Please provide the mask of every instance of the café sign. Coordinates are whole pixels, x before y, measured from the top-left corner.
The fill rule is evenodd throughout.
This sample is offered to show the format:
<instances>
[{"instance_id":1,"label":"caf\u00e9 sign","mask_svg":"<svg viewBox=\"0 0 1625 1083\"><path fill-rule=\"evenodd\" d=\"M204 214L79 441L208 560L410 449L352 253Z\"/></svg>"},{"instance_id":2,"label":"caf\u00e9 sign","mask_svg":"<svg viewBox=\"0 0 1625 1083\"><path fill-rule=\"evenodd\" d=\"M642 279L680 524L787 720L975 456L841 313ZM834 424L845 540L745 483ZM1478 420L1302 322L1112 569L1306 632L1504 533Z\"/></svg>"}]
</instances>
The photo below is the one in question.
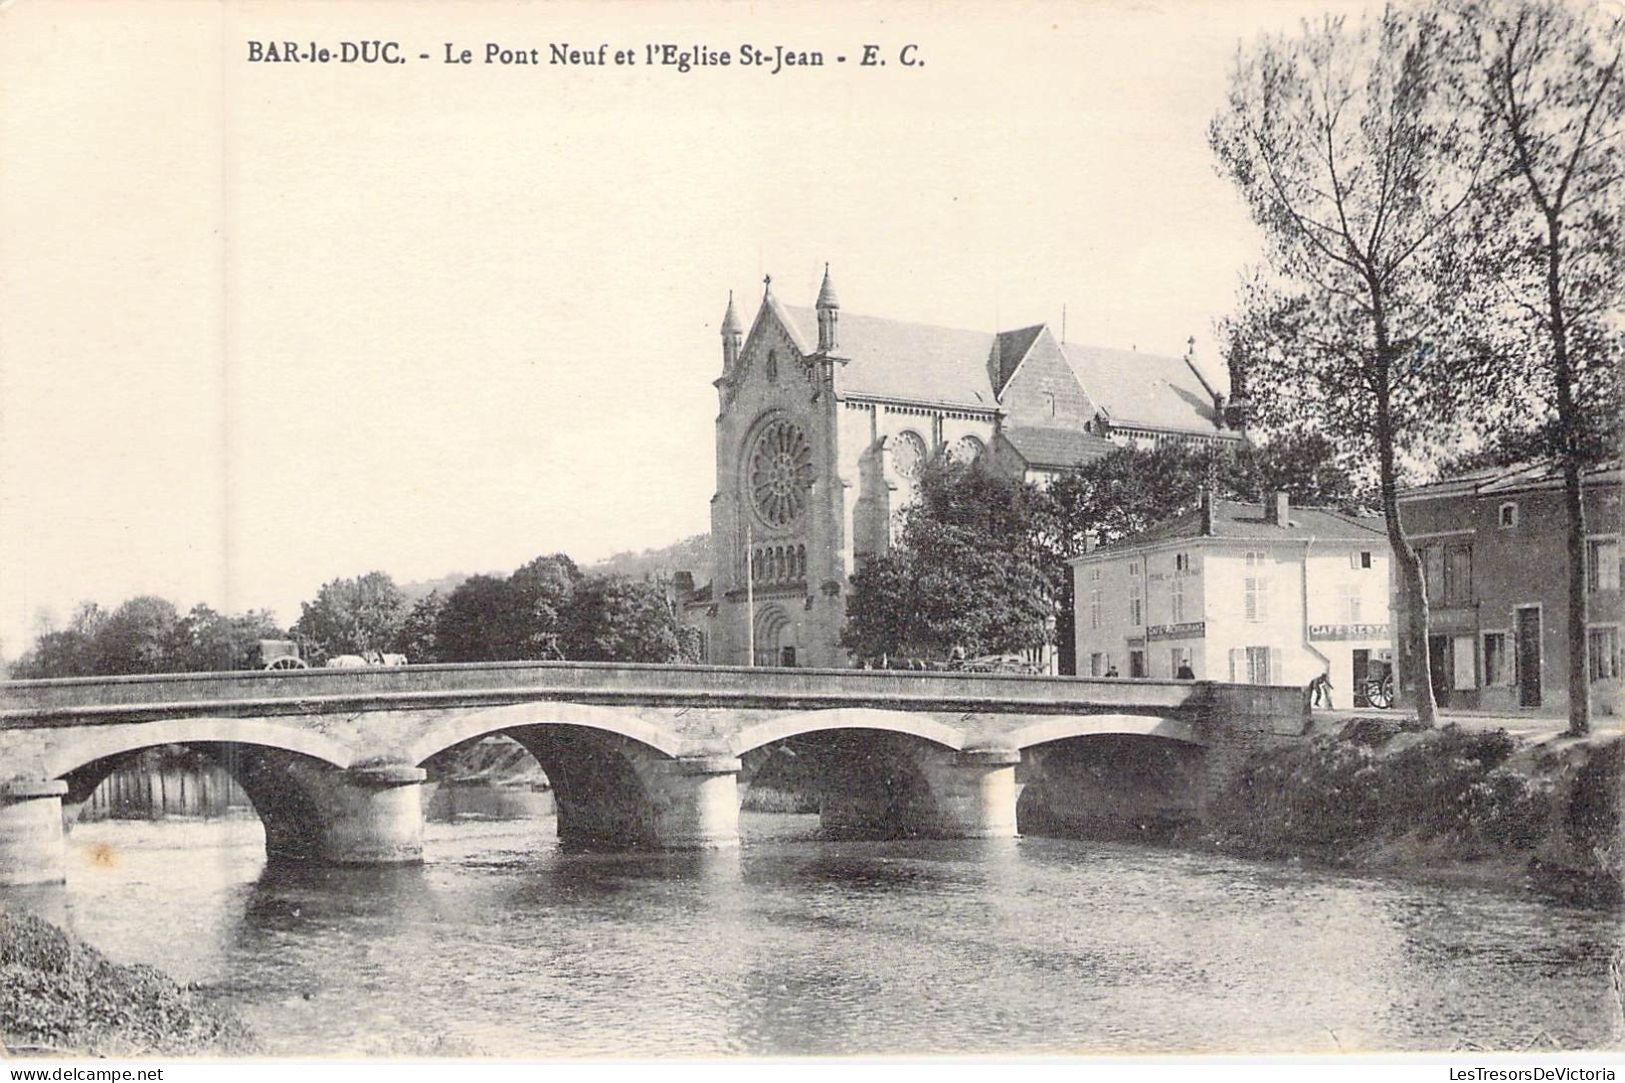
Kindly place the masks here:
<instances>
[{"instance_id":1,"label":"caf\u00e9 sign","mask_svg":"<svg viewBox=\"0 0 1625 1083\"><path fill-rule=\"evenodd\" d=\"M1309 626L1309 637L1310 641L1389 639L1390 635L1390 625L1386 623L1379 624L1313 624Z\"/></svg>"},{"instance_id":2,"label":"caf\u00e9 sign","mask_svg":"<svg viewBox=\"0 0 1625 1083\"><path fill-rule=\"evenodd\" d=\"M1161 640L1199 638L1205 638L1205 621L1181 622L1180 623L1148 626L1146 630L1146 640Z\"/></svg>"}]
</instances>

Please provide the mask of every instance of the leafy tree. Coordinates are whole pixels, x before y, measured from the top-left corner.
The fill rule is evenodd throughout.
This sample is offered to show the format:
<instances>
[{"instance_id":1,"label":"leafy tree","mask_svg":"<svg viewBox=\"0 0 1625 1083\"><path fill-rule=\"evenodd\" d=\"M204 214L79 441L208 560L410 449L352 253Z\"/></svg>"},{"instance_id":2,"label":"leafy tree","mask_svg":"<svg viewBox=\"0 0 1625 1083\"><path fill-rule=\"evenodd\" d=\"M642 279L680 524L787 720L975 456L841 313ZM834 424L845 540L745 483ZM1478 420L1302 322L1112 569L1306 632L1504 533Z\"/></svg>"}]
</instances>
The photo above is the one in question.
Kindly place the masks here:
<instances>
[{"instance_id":1,"label":"leafy tree","mask_svg":"<svg viewBox=\"0 0 1625 1083\"><path fill-rule=\"evenodd\" d=\"M93 641L93 672L100 674L158 673L176 669L175 659L180 617L173 603L155 596L139 596L122 603L98 629Z\"/></svg>"},{"instance_id":2,"label":"leafy tree","mask_svg":"<svg viewBox=\"0 0 1625 1083\"><path fill-rule=\"evenodd\" d=\"M405 597L387 573L374 571L353 579L336 579L322 585L314 601L303 603L301 616L292 629L295 634L307 637L324 653L334 655L384 649L392 643L405 613Z\"/></svg>"},{"instance_id":3,"label":"leafy tree","mask_svg":"<svg viewBox=\"0 0 1625 1083\"><path fill-rule=\"evenodd\" d=\"M957 648L970 655L1023 650L1050 641L1058 581L1045 560L1044 538L1049 531L1046 501L1035 487L998 475L978 464L962 465L939 458L922 470L918 500L905 510L898 545L890 553L867 560L853 576L841 644L859 658L889 655L946 657Z\"/></svg>"},{"instance_id":4,"label":"leafy tree","mask_svg":"<svg viewBox=\"0 0 1625 1083\"><path fill-rule=\"evenodd\" d=\"M487 575L476 575L463 582L447 599L435 626L435 639L439 660L447 662L471 662L517 660L527 657L525 644L530 632L529 612L525 599L509 580Z\"/></svg>"},{"instance_id":5,"label":"leafy tree","mask_svg":"<svg viewBox=\"0 0 1625 1083\"><path fill-rule=\"evenodd\" d=\"M1582 735L1590 731L1587 635L1586 533L1581 479L1589 463L1618 452L1622 342L1618 313L1625 273L1625 212L1620 203L1625 184L1625 98L1625 16L1603 13L1595 4L1577 5L1549 0L1455 0L1454 87L1479 112L1499 174L1481 205L1475 257L1486 266L1500 291L1499 320L1488 321L1490 345L1512 368L1519 363L1539 421L1530 443L1561 468L1567 521L1570 734Z\"/></svg>"},{"instance_id":6,"label":"leafy tree","mask_svg":"<svg viewBox=\"0 0 1625 1083\"><path fill-rule=\"evenodd\" d=\"M1457 331L1464 275L1454 234L1462 208L1480 192L1483 155L1474 125L1463 121L1441 72L1441 29L1433 13L1390 8L1354 27L1331 17L1294 35L1267 36L1238 56L1226 104L1210 125L1210 144L1265 235L1268 268L1243 291L1241 310L1226 328L1233 348L1241 351L1252 409L1267 428L1321 432L1343 446L1374 451L1382 509L1407 606L1402 658L1416 686L1418 715L1430 725L1436 716L1427 655L1428 608L1420 561L1401 528L1396 497L1405 455L1424 455L1459 423L1494 371L1479 354L1446 348Z\"/></svg>"},{"instance_id":7,"label":"leafy tree","mask_svg":"<svg viewBox=\"0 0 1625 1083\"><path fill-rule=\"evenodd\" d=\"M681 643L676 616L660 583L634 580L616 576L585 577L574 592L574 604L563 625L562 652L571 660L668 663L681 660Z\"/></svg>"},{"instance_id":8,"label":"leafy tree","mask_svg":"<svg viewBox=\"0 0 1625 1083\"><path fill-rule=\"evenodd\" d=\"M517 603L523 609L522 626L514 631L520 637L516 648L520 657L539 658L557 657L567 621L585 576L566 554L558 553L535 558L514 571L508 580Z\"/></svg>"},{"instance_id":9,"label":"leafy tree","mask_svg":"<svg viewBox=\"0 0 1625 1083\"><path fill-rule=\"evenodd\" d=\"M403 619L392 643L393 650L405 655L410 663L431 663L447 660L442 657L438 634L439 624L446 609L447 599L437 590L433 590L413 606Z\"/></svg>"},{"instance_id":10,"label":"leafy tree","mask_svg":"<svg viewBox=\"0 0 1625 1083\"><path fill-rule=\"evenodd\" d=\"M176 671L191 672L224 671L259 668L258 642L262 639L282 638L283 633L268 611L252 611L234 616L222 614L203 604L195 605L176 625L173 636L171 661Z\"/></svg>"},{"instance_id":11,"label":"leafy tree","mask_svg":"<svg viewBox=\"0 0 1625 1083\"><path fill-rule=\"evenodd\" d=\"M11 676L16 679L41 679L89 675L95 672L92 640L77 631L67 629L42 633L36 639L32 648L22 654L11 667Z\"/></svg>"}]
</instances>

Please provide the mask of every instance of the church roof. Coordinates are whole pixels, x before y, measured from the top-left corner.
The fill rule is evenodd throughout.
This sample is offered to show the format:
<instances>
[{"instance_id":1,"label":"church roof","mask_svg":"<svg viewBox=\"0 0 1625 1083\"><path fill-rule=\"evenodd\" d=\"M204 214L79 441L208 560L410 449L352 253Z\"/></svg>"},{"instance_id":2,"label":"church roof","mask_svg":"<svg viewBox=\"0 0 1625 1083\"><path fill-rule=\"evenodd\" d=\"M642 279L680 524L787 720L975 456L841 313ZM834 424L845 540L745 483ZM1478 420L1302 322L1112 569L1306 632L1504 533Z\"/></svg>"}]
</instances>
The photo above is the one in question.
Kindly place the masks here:
<instances>
[{"instance_id":1,"label":"church roof","mask_svg":"<svg viewBox=\"0 0 1625 1083\"><path fill-rule=\"evenodd\" d=\"M1002 393L1010 377L1031 349L1033 344L1045 329L1045 325L1039 324L1025 328L998 333L999 363L997 377L999 384L998 390Z\"/></svg>"},{"instance_id":2,"label":"church roof","mask_svg":"<svg viewBox=\"0 0 1625 1083\"><path fill-rule=\"evenodd\" d=\"M1001 389L993 380L1006 381L1044 329L1045 324L999 333L948 328L843 312L839 316L837 354L846 360L837 377L840 395L959 405L983 409L997 409ZM1212 434L1216 429L1212 390L1187 359L1139 352L1067 344L1060 347L1085 391L1115 425ZM766 302L804 354L815 350L818 339L817 309L783 304L769 293ZM995 338L998 342L1000 373L991 371Z\"/></svg>"},{"instance_id":3,"label":"church roof","mask_svg":"<svg viewBox=\"0 0 1625 1083\"><path fill-rule=\"evenodd\" d=\"M1211 389L1187 360L1183 358L1066 343L1061 347L1085 391L1105 410L1112 424L1119 426L1139 425L1166 430L1183 430L1212 434L1215 430L1215 413Z\"/></svg>"},{"instance_id":4,"label":"church roof","mask_svg":"<svg viewBox=\"0 0 1625 1083\"><path fill-rule=\"evenodd\" d=\"M994 337L990 332L960 330L841 312L839 322L837 354L848 360L838 377L841 394L918 401L950 403L992 409L998 405L987 367ZM781 304L776 306L794 325L795 336L802 342L818 342L816 309Z\"/></svg>"},{"instance_id":5,"label":"church roof","mask_svg":"<svg viewBox=\"0 0 1625 1083\"><path fill-rule=\"evenodd\" d=\"M1108 439L1079 429L1008 425L1001 430L1004 437L1030 467L1064 469L1102 456L1117 448Z\"/></svg>"}]
</instances>

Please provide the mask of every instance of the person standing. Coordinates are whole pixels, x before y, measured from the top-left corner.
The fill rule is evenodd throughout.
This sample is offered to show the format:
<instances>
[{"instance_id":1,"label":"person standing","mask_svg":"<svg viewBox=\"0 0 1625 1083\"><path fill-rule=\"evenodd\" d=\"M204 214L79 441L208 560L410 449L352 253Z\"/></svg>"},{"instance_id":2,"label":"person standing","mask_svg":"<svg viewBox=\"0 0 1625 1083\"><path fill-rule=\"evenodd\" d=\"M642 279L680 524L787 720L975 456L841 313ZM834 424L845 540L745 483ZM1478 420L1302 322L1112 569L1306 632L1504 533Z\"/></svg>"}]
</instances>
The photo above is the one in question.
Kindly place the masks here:
<instances>
[{"instance_id":1,"label":"person standing","mask_svg":"<svg viewBox=\"0 0 1625 1083\"><path fill-rule=\"evenodd\" d=\"M1331 693L1332 685L1327 672L1324 671L1309 684L1312 700L1311 706L1320 706L1323 699L1326 709L1333 709Z\"/></svg>"}]
</instances>

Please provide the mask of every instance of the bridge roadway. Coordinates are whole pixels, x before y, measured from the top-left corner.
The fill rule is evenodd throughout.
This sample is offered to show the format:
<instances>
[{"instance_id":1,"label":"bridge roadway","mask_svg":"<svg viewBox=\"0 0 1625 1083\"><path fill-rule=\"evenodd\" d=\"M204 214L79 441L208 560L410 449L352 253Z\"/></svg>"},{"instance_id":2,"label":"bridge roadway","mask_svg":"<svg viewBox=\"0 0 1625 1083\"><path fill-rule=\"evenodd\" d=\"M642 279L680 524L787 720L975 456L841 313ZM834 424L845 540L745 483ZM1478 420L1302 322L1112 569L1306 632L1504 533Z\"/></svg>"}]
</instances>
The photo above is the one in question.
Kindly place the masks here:
<instances>
[{"instance_id":1,"label":"bridge roadway","mask_svg":"<svg viewBox=\"0 0 1625 1083\"><path fill-rule=\"evenodd\" d=\"M741 792L786 747L820 772L824 822L831 828L960 837L1008 836L1016 833L1017 764L1036 770L1046 750L1093 738L1137 739L1197 769L1196 793L1210 792L1233 751L1300 734L1308 717L1300 690L1203 682L1070 678L925 672L519 662L512 663L133 676L0 683L0 884L55 881L63 877L63 832L96 787L120 762L144 749L175 743L199 749L222 763L247 791L264 823L270 855L350 865L421 860L423 793L437 754L485 736L504 733L531 751L554 785L561 842L582 846L694 848L736 844Z\"/></svg>"}]
</instances>

